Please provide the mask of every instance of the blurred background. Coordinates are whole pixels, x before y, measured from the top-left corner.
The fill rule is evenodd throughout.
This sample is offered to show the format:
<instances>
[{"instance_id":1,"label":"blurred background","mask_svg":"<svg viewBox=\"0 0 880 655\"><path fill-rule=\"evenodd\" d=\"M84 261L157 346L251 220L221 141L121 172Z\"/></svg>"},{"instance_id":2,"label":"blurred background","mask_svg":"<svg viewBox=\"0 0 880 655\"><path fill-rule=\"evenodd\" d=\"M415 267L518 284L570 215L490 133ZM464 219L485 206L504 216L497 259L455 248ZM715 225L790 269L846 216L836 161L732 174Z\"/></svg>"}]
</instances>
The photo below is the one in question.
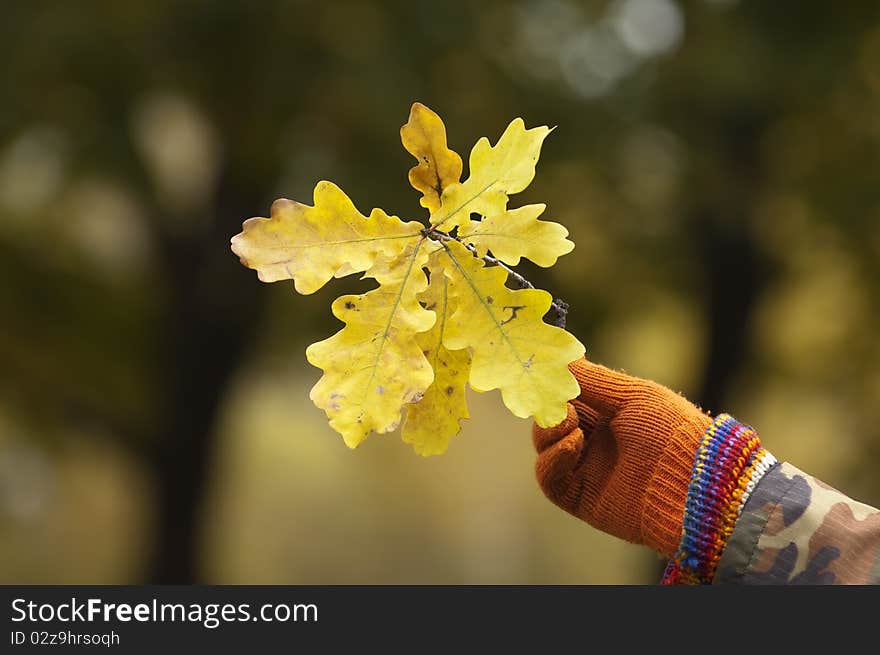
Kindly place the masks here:
<instances>
[{"instance_id":1,"label":"blurred background","mask_svg":"<svg viewBox=\"0 0 880 655\"><path fill-rule=\"evenodd\" d=\"M394 434L377 436L350 452L307 397L320 372L305 361L304 348L340 328L329 312L331 299L364 283L338 279L312 297L297 296L291 283L263 284L229 251L229 239L249 216L263 215L280 195L309 203L318 179L339 183L365 214L375 205L409 220L427 218L405 177L413 162L397 136L413 101L425 102L445 119L452 147L465 156L479 135L495 140L513 117L558 127L545 144L534 184L511 203L547 202L546 217L567 225L577 248L550 271L524 266L525 276L572 304L568 325L595 361L670 385L713 412L728 411L759 429L769 450L866 503L880 503L880 5L870 2L755 2L728 0L274 2L185 0L45 2L5 2L0 45L0 583L655 583L663 564L648 550L607 537L549 504L534 481L530 423L507 414L497 393L470 396L472 417L443 457L420 458Z\"/></svg>"}]
</instances>

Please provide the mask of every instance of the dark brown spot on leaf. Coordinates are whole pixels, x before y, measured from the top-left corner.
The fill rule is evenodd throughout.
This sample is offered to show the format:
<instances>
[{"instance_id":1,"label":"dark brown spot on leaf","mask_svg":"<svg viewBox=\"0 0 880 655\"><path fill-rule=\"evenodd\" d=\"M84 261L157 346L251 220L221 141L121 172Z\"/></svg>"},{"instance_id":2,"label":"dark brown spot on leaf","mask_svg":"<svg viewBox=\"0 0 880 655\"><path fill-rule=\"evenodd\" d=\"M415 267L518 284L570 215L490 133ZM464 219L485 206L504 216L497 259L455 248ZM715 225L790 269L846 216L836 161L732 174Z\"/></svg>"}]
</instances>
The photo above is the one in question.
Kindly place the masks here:
<instances>
[{"instance_id":1,"label":"dark brown spot on leaf","mask_svg":"<svg viewBox=\"0 0 880 655\"><path fill-rule=\"evenodd\" d=\"M501 326L515 319L519 310L523 309L526 306L505 306L504 309L511 309L511 315L506 319L501 322Z\"/></svg>"}]
</instances>

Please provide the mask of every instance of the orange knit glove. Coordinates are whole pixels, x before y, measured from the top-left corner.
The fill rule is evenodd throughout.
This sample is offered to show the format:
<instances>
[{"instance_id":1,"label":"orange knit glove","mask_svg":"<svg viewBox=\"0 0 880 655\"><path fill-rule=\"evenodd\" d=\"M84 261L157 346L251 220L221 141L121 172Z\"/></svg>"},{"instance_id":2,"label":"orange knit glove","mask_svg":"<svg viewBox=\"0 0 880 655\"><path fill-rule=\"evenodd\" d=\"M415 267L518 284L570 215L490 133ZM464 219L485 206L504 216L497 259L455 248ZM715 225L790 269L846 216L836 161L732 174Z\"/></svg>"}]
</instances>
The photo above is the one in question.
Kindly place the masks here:
<instances>
[{"instance_id":1,"label":"orange knit glove","mask_svg":"<svg viewBox=\"0 0 880 655\"><path fill-rule=\"evenodd\" d=\"M533 436L538 456L535 468L539 484L549 499L561 508L601 530L631 542L647 545L668 558L673 557L681 539L685 504L696 454L704 433L712 423L712 419L683 397L661 385L614 371L581 358L569 366L581 386L581 396L568 403L568 417L554 428L534 427Z\"/></svg>"}]
</instances>

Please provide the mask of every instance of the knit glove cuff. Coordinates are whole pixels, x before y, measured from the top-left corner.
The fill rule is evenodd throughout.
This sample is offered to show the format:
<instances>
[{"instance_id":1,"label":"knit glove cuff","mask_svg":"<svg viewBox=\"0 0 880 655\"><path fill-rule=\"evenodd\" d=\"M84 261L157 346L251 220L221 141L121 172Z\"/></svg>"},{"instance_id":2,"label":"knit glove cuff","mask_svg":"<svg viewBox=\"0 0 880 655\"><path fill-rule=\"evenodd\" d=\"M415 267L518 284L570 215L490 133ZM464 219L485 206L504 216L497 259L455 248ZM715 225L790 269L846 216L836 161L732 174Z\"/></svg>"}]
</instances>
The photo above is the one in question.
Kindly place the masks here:
<instances>
[{"instance_id":1,"label":"knit glove cuff","mask_svg":"<svg viewBox=\"0 0 880 655\"><path fill-rule=\"evenodd\" d=\"M662 580L662 584L708 584L712 582L720 558L747 499L763 475L777 463L776 459L762 447L757 433L750 427L740 423L727 414L720 414L704 432L693 463L685 505L681 538L677 551L668 564Z\"/></svg>"}]
</instances>

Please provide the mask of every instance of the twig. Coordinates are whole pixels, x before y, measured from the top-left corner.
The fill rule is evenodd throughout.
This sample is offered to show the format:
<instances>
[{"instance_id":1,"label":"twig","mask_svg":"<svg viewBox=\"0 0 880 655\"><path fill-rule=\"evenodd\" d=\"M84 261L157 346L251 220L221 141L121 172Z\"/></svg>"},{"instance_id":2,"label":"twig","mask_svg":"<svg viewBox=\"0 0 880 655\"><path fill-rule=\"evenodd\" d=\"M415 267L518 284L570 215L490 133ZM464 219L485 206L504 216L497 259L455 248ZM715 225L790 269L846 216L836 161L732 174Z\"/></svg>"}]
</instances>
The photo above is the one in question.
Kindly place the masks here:
<instances>
[{"instance_id":1,"label":"twig","mask_svg":"<svg viewBox=\"0 0 880 655\"><path fill-rule=\"evenodd\" d=\"M426 232L426 236L444 241L458 241L476 257L480 258L489 266L498 266L505 270L514 289L535 289L534 285L519 273L496 258L488 254L480 257L474 245L464 243L455 236L441 232L431 230ZM569 304L560 298L553 298L551 306L546 315L549 322L558 327L565 328Z\"/></svg>"}]
</instances>

